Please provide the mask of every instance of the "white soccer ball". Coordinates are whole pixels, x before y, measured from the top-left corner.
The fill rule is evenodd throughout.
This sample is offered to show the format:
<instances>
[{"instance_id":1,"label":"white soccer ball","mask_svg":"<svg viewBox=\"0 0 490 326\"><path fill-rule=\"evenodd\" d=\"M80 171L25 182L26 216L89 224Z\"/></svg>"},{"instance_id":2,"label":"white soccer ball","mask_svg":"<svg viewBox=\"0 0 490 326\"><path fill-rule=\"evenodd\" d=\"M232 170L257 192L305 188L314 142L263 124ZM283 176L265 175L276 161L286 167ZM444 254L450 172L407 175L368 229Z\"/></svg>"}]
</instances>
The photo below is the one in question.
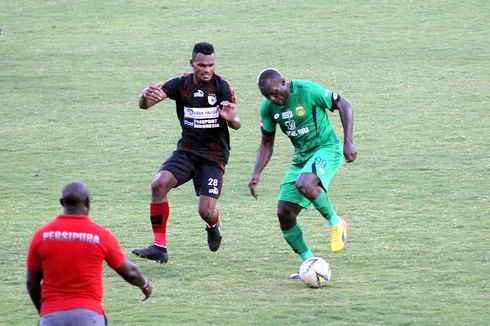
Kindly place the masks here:
<instances>
[{"instance_id":1,"label":"white soccer ball","mask_svg":"<svg viewBox=\"0 0 490 326\"><path fill-rule=\"evenodd\" d=\"M300 267L299 276L308 287L317 288L322 287L329 283L331 276L331 269L329 264L323 259L319 257L313 257L303 262Z\"/></svg>"}]
</instances>

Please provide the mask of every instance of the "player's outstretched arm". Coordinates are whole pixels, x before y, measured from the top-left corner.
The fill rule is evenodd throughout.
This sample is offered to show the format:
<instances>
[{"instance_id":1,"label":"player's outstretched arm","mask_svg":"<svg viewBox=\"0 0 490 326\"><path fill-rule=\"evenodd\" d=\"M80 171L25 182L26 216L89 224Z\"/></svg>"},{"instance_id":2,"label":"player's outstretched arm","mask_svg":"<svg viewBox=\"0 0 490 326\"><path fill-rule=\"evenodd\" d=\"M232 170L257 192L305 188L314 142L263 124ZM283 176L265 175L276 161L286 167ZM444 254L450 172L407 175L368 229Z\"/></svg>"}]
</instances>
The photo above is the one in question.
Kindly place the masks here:
<instances>
[{"instance_id":1,"label":"player's outstretched arm","mask_svg":"<svg viewBox=\"0 0 490 326\"><path fill-rule=\"evenodd\" d=\"M145 278L136 265L128 259L126 258L125 262L115 271L129 283L139 287L143 294L141 300L144 301L151 295L153 287L147 278Z\"/></svg>"},{"instance_id":2,"label":"player's outstretched arm","mask_svg":"<svg viewBox=\"0 0 490 326\"><path fill-rule=\"evenodd\" d=\"M343 149L345 158L347 163L353 162L357 156L357 151L354 145L353 140L353 111L351 102L345 98L341 97L337 103L337 107L340 113L340 117L344 132L344 144Z\"/></svg>"},{"instance_id":3,"label":"player's outstretched arm","mask_svg":"<svg viewBox=\"0 0 490 326\"><path fill-rule=\"evenodd\" d=\"M275 138L275 134L269 135L263 133L257 152L256 159L251 177L248 186L253 197L257 199L258 195L256 188L260 180L260 175L263 170L268 164L273 153L274 142Z\"/></svg>"},{"instance_id":4,"label":"player's outstretched arm","mask_svg":"<svg viewBox=\"0 0 490 326\"><path fill-rule=\"evenodd\" d=\"M151 107L167 98L167 94L161 89L161 87L163 83L156 83L158 84L151 85L144 89L140 95L139 100L139 107L142 109L148 109Z\"/></svg>"}]
</instances>

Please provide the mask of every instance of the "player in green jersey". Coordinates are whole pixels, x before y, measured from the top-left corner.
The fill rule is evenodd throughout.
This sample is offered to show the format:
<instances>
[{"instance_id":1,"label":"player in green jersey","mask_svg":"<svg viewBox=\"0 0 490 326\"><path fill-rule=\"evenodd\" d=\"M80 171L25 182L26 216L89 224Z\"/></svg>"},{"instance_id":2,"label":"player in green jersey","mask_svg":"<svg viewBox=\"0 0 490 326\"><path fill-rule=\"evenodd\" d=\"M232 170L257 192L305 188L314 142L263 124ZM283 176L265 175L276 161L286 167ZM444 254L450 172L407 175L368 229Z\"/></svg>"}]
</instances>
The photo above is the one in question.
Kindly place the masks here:
<instances>
[{"instance_id":1,"label":"player in green jersey","mask_svg":"<svg viewBox=\"0 0 490 326\"><path fill-rule=\"evenodd\" d=\"M272 156L277 124L290 139L295 149L294 158L282 181L278 198L277 215L284 238L293 250L303 261L314 257L304 238L303 233L297 221L297 217L301 210L307 208L312 204L330 224L331 248L332 252L338 252L346 246L348 225L343 218L338 216L327 195L329 183L341 165L344 158L349 163L356 159L357 152L353 142L353 111L350 101L312 81L294 80L286 81L278 70L269 67L260 73L257 81L260 92L265 98L260 106L262 125L262 137L258 149L254 168L248 185L253 196L258 199L256 188L260 180L260 175ZM325 111L339 111L344 133L343 147L332 128ZM297 278L297 272L290 277Z\"/></svg>"}]
</instances>

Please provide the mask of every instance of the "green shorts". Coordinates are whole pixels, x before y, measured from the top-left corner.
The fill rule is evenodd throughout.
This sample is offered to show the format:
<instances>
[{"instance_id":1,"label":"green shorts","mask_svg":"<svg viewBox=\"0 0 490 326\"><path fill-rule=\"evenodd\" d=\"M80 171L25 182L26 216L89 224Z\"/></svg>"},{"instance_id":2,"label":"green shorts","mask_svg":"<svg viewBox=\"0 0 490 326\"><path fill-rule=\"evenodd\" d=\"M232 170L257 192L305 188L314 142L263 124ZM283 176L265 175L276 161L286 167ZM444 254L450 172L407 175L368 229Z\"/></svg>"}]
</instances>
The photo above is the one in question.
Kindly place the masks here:
<instances>
[{"instance_id":1,"label":"green shorts","mask_svg":"<svg viewBox=\"0 0 490 326\"><path fill-rule=\"evenodd\" d=\"M331 148L322 147L317 150L305 163L301 164L292 163L289 167L283 179L280 187L280 191L278 196L278 200L292 202L304 208L308 208L311 204L310 200L299 193L295 185L296 179L298 178L299 174L307 172L314 173L320 180L322 188L327 191L330 182L342 164L343 158L342 148L335 147Z\"/></svg>"}]
</instances>

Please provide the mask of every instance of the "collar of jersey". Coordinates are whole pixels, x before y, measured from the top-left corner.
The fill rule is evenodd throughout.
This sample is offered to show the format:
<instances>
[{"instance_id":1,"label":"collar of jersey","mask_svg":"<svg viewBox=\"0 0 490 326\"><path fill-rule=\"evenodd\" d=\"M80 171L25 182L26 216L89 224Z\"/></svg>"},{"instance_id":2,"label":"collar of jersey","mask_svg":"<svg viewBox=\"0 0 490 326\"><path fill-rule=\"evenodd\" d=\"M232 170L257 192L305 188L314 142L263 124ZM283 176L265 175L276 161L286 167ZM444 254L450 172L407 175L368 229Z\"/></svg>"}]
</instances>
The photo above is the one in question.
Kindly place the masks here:
<instances>
[{"instance_id":1,"label":"collar of jersey","mask_svg":"<svg viewBox=\"0 0 490 326\"><path fill-rule=\"evenodd\" d=\"M86 215L68 214L61 214L57 216L57 218L68 219L90 219L90 217Z\"/></svg>"}]
</instances>

